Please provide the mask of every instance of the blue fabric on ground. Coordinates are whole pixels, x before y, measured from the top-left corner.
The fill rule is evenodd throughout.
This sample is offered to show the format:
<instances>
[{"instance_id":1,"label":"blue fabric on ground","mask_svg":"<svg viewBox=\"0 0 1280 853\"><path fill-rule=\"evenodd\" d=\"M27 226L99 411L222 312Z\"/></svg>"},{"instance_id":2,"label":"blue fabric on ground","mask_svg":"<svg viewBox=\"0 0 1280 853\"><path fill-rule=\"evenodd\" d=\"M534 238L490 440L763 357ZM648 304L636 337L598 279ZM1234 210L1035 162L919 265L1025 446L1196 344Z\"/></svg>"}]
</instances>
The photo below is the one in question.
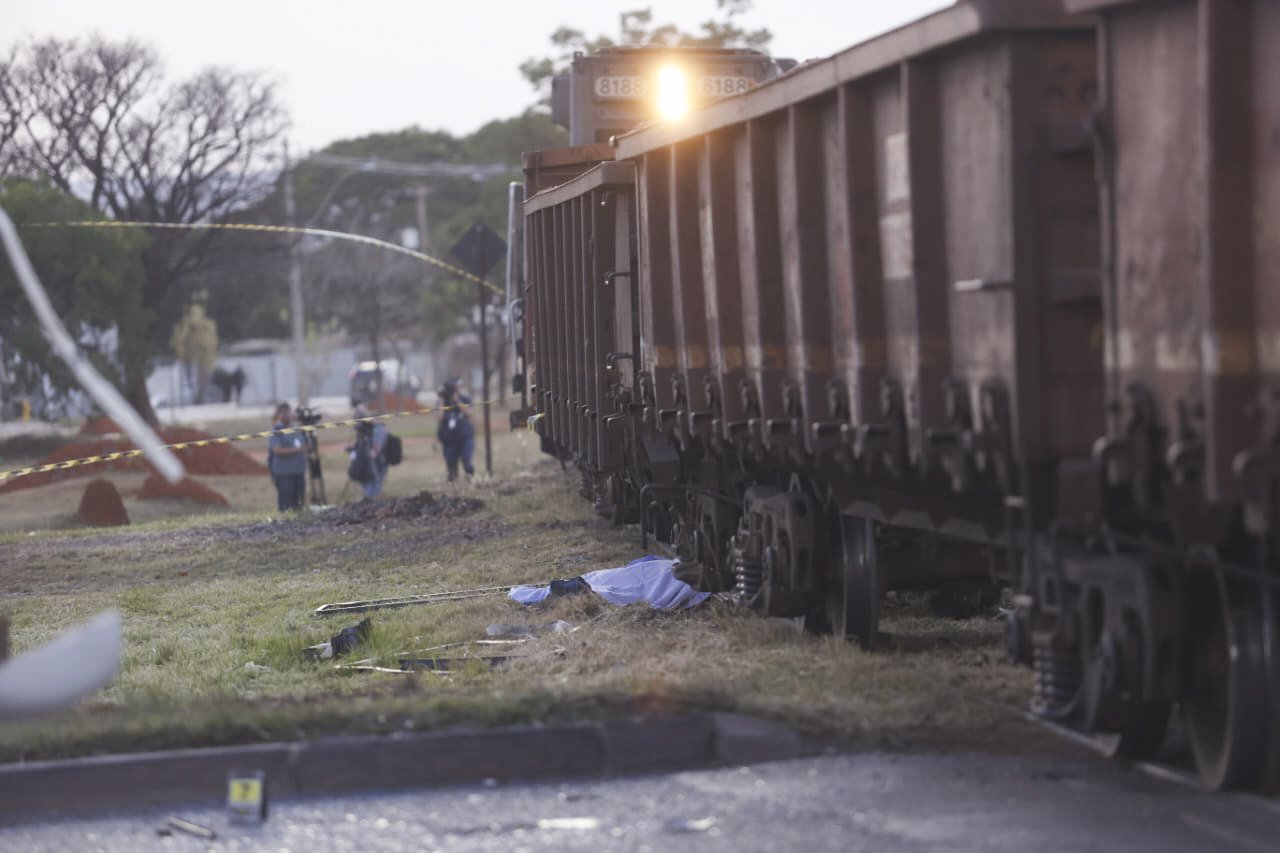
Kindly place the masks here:
<instances>
[{"instance_id":1,"label":"blue fabric on ground","mask_svg":"<svg viewBox=\"0 0 1280 853\"><path fill-rule=\"evenodd\" d=\"M528 605L539 603L547 599L550 593L549 586L535 587L537 586L522 586L513 588L509 593L509 597L521 604Z\"/></svg>"},{"instance_id":2,"label":"blue fabric on ground","mask_svg":"<svg viewBox=\"0 0 1280 853\"><path fill-rule=\"evenodd\" d=\"M707 599L711 593L700 592L675 577L672 570L673 560L646 555L621 567L594 571L582 576L595 593L610 603L619 606L643 602L656 609L674 609L695 607ZM533 604L545 600L549 594L549 587L525 586L512 589L508 597L523 604Z\"/></svg>"}]
</instances>

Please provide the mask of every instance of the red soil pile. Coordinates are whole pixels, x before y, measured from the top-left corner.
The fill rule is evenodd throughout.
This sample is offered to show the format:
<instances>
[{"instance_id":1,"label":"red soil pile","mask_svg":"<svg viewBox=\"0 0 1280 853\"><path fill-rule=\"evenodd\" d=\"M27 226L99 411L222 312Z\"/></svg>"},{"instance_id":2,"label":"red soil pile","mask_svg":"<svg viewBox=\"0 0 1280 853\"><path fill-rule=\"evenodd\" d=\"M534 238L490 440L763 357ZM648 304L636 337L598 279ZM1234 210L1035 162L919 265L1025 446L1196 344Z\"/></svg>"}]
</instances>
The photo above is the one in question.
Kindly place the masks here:
<instances>
[{"instance_id":1,"label":"red soil pile","mask_svg":"<svg viewBox=\"0 0 1280 853\"><path fill-rule=\"evenodd\" d=\"M219 444L174 451L189 474L202 476L217 475L265 475L269 472L265 466L231 444ZM149 471L153 470L142 456L28 475L0 484L0 493L40 486L73 478L100 474L103 470L120 471ZM32 467L132 449L134 445L126 439L108 439L76 438L34 463ZM159 431L166 444L202 440L212 437L202 431L180 427L167 427Z\"/></svg>"},{"instance_id":2,"label":"red soil pile","mask_svg":"<svg viewBox=\"0 0 1280 853\"><path fill-rule=\"evenodd\" d=\"M79 435L103 435L124 432L112 418L104 416L98 416L86 420L79 431Z\"/></svg>"},{"instance_id":3,"label":"red soil pile","mask_svg":"<svg viewBox=\"0 0 1280 853\"><path fill-rule=\"evenodd\" d=\"M424 411L428 408L411 396L398 394L391 392L383 392L381 411L387 413L406 411ZM370 404L365 405L373 411L374 407Z\"/></svg>"},{"instance_id":4,"label":"red soil pile","mask_svg":"<svg viewBox=\"0 0 1280 853\"><path fill-rule=\"evenodd\" d=\"M86 523L96 526L118 526L130 524L130 520L120 495L113 483L108 480L99 478L92 481L87 486L78 509L78 517Z\"/></svg>"},{"instance_id":5,"label":"red soil pile","mask_svg":"<svg viewBox=\"0 0 1280 853\"><path fill-rule=\"evenodd\" d=\"M62 470L36 473L0 483L0 493L41 486L73 478L98 475L105 471L144 470L146 466L141 458L116 460L108 463L99 463ZM30 465L34 467L130 449L133 445L124 440L95 439L87 437L74 439L49 453Z\"/></svg>"},{"instance_id":6,"label":"red soil pile","mask_svg":"<svg viewBox=\"0 0 1280 853\"><path fill-rule=\"evenodd\" d=\"M227 499L216 491L188 476L175 485L171 484L157 473L151 473L144 482L138 494L139 498L144 500L167 499L182 499L196 503L210 505L229 506Z\"/></svg>"},{"instance_id":7,"label":"red soil pile","mask_svg":"<svg viewBox=\"0 0 1280 853\"><path fill-rule=\"evenodd\" d=\"M232 444L219 444L176 451L189 475L267 475L268 469ZM182 427L169 427L161 430L161 434L167 443L198 441L211 437L202 431Z\"/></svg>"}]
</instances>

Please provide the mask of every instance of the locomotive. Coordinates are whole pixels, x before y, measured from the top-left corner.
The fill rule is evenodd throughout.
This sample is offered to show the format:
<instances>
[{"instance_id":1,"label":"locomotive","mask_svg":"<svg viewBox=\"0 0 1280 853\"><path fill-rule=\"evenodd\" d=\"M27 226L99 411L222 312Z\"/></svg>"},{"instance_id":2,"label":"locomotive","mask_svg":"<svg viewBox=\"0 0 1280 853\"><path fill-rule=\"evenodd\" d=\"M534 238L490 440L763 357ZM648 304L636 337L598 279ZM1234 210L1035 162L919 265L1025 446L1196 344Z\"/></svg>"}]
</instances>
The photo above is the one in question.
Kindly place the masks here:
<instances>
[{"instance_id":1,"label":"locomotive","mask_svg":"<svg viewBox=\"0 0 1280 853\"><path fill-rule=\"evenodd\" d=\"M716 99L746 91L792 67L790 60L776 60L756 50L732 48L672 48L653 46L623 46L605 48L589 55L575 53L567 73L552 78L551 118L569 130L571 146L608 142L613 136L630 130L642 122L656 118L677 119L692 109Z\"/></svg>"},{"instance_id":2,"label":"locomotive","mask_svg":"<svg viewBox=\"0 0 1280 853\"><path fill-rule=\"evenodd\" d=\"M518 387L546 451L575 464L597 511L671 547L680 576L706 590L734 591L743 604L876 646L880 599L887 590L1002 584L1013 592L1006 636L1009 655L1035 669L1034 713L1105 740L1115 754L1149 756L1160 748L1176 712L1206 786L1280 789L1280 287L1265 284L1280 275L1280 4L1255 0L964 0L932 16L706 103L611 134L573 133L574 147L526 155L524 185L513 192L511 298L520 326Z\"/></svg>"}]
</instances>

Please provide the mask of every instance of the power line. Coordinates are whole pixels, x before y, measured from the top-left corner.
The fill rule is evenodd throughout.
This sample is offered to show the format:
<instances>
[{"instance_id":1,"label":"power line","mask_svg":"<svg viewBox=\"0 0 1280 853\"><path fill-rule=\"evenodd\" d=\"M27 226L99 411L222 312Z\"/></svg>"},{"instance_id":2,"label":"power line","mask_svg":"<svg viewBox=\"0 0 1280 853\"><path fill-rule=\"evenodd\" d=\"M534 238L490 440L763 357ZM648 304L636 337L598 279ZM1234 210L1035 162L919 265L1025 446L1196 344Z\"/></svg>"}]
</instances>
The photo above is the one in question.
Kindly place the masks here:
<instances>
[{"instance_id":1,"label":"power line","mask_svg":"<svg viewBox=\"0 0 1280 853\"><path fill-rule=\"evenodd\" d=\"M513 167L503 163L408 163L381 159L374 157L363 158L321 153L309 155L303 163L309 165L343 168L358 172L417 177L461 177L480 182L489 178L508 175L513 171Z\"/></svg>"}]
</instances>

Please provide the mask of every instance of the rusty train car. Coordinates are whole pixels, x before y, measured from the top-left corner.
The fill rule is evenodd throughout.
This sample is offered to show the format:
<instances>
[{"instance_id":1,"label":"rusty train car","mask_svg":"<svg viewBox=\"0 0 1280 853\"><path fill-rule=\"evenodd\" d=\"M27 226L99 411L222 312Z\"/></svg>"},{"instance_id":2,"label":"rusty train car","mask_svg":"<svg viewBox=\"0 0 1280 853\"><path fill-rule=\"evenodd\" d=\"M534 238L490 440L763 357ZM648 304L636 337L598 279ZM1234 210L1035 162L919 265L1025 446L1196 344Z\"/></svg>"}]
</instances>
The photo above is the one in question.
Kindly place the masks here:
<instances>
[{"instance_id":1,"label":"rusty train car","mask_svg":"<svg viewBox=\"0 0 1280 853\"><path fill-rule=\"evenodd\" d=\"M1013 590L1007 648L1036 672L1035 712L1083 732L1105 735L1115 752L1142 756L1158 750L1176 710L1206 785L1276 789L1280 783L1280 593L1276 548L1280 511L1280 5L1266 0L970 0L673 120L644 125L588 152L533 161L573 165L550 186L543 169L524 202L524 368L533 422L547 450L578 465L585 497L616 522L634 522L675 551L680 576L772 615L797 616L874 648L883 591L995 581Z\"/></svg>"}]
</instances>

